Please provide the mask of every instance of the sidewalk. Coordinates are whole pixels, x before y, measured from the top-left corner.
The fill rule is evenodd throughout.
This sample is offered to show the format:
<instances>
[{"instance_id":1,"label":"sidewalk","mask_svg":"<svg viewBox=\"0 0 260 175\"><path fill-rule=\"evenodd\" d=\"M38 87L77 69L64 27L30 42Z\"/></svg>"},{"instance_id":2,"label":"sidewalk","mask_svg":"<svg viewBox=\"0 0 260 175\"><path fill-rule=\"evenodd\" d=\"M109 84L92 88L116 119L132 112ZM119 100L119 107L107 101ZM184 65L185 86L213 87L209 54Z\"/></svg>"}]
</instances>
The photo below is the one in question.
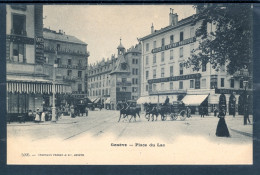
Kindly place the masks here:
<instances>
[{"instance_id":1,"label":"sidewalk","mask_svg":"<svg viewBox=\"0 0 260 175\"><path fill-rule=\"evenodd\" d=\"M7 126L25 126L42 125L46 125L63 124L67 124L78 123L78 122L83 120L87 118L87 116L80 116L80 117L78 116L74 118L73 118L69 116L63 116L56 121L57 122L48 121L37 123L33 121L28 121L24 123L22 122L23 123L15 122L7 123Z\"/></svg>"}]
</instances>

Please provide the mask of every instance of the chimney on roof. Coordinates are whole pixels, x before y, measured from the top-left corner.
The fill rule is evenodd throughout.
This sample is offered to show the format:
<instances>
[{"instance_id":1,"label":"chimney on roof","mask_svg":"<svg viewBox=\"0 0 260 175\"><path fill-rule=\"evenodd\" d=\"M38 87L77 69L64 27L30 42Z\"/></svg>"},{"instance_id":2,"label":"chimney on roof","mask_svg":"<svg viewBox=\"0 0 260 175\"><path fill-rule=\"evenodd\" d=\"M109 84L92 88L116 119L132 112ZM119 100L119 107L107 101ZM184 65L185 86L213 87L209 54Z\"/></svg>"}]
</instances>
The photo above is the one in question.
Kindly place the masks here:
<instances>
[{"instance_id":1,"label":"chimney on roof","mask_svg":"<svg viewBox=\"0 0 260 175\"><path fill-rule=\"evenodd\" d=\"M169 25L175 26L176 24L177 26L178 21L178 17L177 13L173 13L173 10L175 9L170 8L169 21Z\"/></svg>"},{"instance_id":2,"label":"chimney on roof","mask_svg":"<svg viewBox=\"0 0 260 175\"><path fill-rule=\"evenodd\" d=\"M154 33L154 27L152 22L151 30L151 34Z\"/></svg>"}]
</instances>

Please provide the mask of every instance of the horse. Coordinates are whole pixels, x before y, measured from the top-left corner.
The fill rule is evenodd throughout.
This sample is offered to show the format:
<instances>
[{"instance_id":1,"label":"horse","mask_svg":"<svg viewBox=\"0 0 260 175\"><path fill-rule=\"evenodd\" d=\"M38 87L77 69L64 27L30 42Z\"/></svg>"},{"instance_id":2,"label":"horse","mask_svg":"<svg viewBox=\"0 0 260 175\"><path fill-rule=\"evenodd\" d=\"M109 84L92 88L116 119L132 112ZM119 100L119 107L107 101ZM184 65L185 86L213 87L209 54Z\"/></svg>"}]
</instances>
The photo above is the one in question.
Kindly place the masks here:
<instances>
[{"instance_id":1,"label":"horse","mask_svg":"<svg viewBox=\"0 0 260 175\"><path fill-rule=\"evenodd\" d=\"M120 121L122 114L124 119L126 116L126 107L124 105L120 110L120 114L118 122L120 122Z\"/></svg>"},{"instance_id":2,"label":"horse","mask_svg":"<svg viewBox=\"0 0 260 175\"><path fill-rule=\"evenodd\" d=\"M152 114L151 110L152 112L152 107L150 103L148 104L149 103L145 103L144 106L145 113L145 117L149 122L150 118L150 114ZM147 117L148 114L149 117Z\"/></svg>"},{"instance_id":3,"label":"horse","mask_svg":"<svg viewBox=\"0 0 260 175\"><path fill-rule=\"evenodd\" d=\"M170 113L171 111L171 110L170 106L166 105L159 105L158 107L154 106L151 111L150 113L152 114L152 121L154 121L154 114L156 117L156 122L159 114L160 116L161 114L161 119L162 121L166 120L166 115ZM150 114L149 117L148 122L150 119Z\"/></svg>"},{"instance_id":4,"label":"horse","mask_svg":"<svg viewBox=\"0 0 260 175\"><path fill-rule=\"evenodd\" d=\"M139 115L140 110L137 108L131 107L133 108L127 107L126 110L126 116L131 115L131 117L129 121L130 123L133 116L136 122L136 113L139 117L140 119L140 113Z\"/></svg>"}]
</instances>

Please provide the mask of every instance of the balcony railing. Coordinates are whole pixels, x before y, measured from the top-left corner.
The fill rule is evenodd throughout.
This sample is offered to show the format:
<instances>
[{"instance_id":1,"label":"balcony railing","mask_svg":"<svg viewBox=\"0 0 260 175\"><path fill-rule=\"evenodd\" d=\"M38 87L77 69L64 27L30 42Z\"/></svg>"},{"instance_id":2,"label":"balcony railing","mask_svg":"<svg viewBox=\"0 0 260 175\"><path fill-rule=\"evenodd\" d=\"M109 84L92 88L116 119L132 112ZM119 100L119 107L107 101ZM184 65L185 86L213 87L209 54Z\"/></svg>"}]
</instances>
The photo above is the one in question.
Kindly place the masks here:
<instances>
[{"instance_id":1,"label":"balcony railing","mask_svg":"<svg viewBox=\"0 0 260 175\"><path fill-rule=\"evenodd\" d=\"M57 54L66 54L75 55L87 57L91 54L88 52L75 51L75 50L66 49L60 48L62 49L58 49ZM46 46L44 47L44 51L52 53L55 53L56 49L54 47L50 47Z\"/></svg>"}]
</instances>

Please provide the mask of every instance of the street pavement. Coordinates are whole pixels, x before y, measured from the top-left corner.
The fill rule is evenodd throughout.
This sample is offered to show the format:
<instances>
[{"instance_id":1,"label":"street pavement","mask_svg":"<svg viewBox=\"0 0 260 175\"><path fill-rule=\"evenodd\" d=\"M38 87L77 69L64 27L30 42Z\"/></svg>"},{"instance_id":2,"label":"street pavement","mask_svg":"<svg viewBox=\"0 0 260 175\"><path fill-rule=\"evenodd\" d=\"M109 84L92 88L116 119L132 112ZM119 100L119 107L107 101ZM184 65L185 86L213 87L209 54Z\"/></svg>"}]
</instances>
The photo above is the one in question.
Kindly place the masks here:
<instances>
[{"instance_id":1,"label":"street pavement","mask_svg":"<svg viewBox=\"0 0 260 175\"><path fill-rule=\"evenodd\" d=\"M93 137L101 137L112 134L116 140L132 137L146 138L155 137L159 137L167 142L171 142L179 136L183 135L198 136L203 137L211 141L217 141L229 143L251 143L253 139L253 134L252 132L253 124L243 125L243 116L226 116L226 121L231 137L228 139L219 138L215 136L216 128L218 122L218 118L213 116L206 116L202 118L198 115L194 115L190 118L186 118L186 120L182 121L178 118L177 120L173 121L168 117L166 121L161 121L160 115L157 121L149 121L144 117L144 113L142 113L140 119L137 115L136 122L133 117L130 123L129 119L122 119L118 123L119 115L119 111L102 110L100 111L95 111L89 111L88 116L84 116L73 118L69 116L63 116L55 123L50 121L39 123L30 122L22 123L15 122L7 125L7 136L12 138L25 136L30 137L32 141L53 138L58 138L65 141L68 140L84 138L85 136L90 134ZM252 116L249 117L252 123Z\"/></svg>"}]
</instances>

